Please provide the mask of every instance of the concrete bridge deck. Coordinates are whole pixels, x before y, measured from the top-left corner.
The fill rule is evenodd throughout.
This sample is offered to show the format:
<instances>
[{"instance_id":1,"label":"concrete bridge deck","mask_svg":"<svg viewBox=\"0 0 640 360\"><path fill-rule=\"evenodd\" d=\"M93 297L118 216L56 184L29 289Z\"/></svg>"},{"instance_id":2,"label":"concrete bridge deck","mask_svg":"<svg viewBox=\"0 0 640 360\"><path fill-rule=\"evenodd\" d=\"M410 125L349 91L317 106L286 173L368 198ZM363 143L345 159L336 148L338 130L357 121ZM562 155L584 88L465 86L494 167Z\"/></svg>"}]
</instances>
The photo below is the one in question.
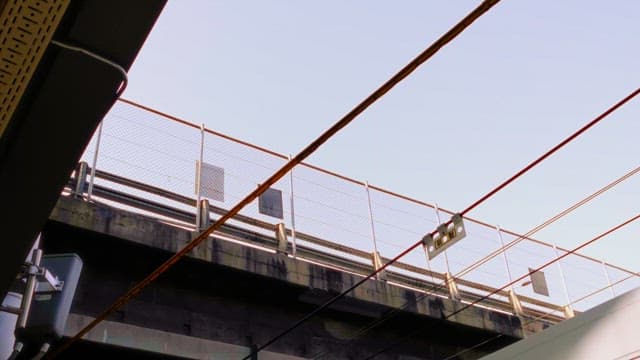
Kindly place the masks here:
<instances>
[{"instance_id":1,"label":"concrete bridge deck","mask_svg":"<svg viewBox=\"0 0 640 360\"><path fill-rule=\"evenodd\" d=\"M332 296L359 280L361 276L281 254L212 237L208 243L168 272L108 321L89 335L86 342L186 358L239 358L247 354L251 346L262 344ZM462 354L459 359L474 359L524 337L521 318L482 307L472 307L446 320L442 317L461 307L463 303L377 280L369 280L334 306L260 354L260 358L295 358L360 359L412 333L401 345L376 358L383 359L443 359L500 334L497 340ZM43 245L46 252L76 252L84 259L85 267L67 327L69 336L102 310L193 236L192 231L168 224L160 220L101 204L63 196L59 200L43 233ZM358 337L360 329L400 308L398 312L378 327ZM87 345L74 351L90 351ZM543 326L539 324L526 330L533 331Z\"/></svg>"}]
</instances>

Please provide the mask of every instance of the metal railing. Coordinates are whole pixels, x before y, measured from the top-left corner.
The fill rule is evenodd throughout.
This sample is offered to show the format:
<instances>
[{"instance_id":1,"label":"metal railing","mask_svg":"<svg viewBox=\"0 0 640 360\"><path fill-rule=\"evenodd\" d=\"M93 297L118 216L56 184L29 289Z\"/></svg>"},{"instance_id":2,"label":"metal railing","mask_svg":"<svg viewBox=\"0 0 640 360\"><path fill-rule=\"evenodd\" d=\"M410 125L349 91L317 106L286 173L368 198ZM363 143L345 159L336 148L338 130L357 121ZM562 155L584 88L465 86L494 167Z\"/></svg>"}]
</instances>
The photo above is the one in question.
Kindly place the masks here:
<instances>
[{"instance_id":1,"label":"metal railing","mask_svg":"<svg viewBox=\"0 0 640 360\"><path fill-rule=\"evenodd\" d=\"M297 258L362 276L367 275L373 271L372 254L364 251L322 239L309 234L297 232L297 238L324 249L324 251L302 245L297 248ZM141 212L147 215L174 220L177 225L195 230L195 213L183 210L164 203L147 199L143 196L136 196L124 191L115 190L111 187L102 185L93 185L92 199ZM225 224L213 237L223 235L236 241L290 254L293 247L289 241L284 249L275 236L262 235L257 229L273 233L277 232L278 224L265 221L242 215L238 215L232 219L241 225ZM447 286L441 286L448 280L445 274L431 271L398 261L386 273L386 282L447 298L453 297ZM150 195L159 196L170 202L194 207L198 200L96 169L95 174L96 178ZM554 314L564 312L564 307L525 296L518 296L523 308L522 316L533 319L543 316L552 324L565 318ZM462 279L451 279L461 288L468 289L458 291L458 300L472 302L497 289L489 286ZM484 306L504 312L513 313L513 305L509 300L509 292L504 290L496 293L495 297L483 302ZM78 181L77 173L82 175L82 171L76 171L67 188L68 192L79 198L87 198L88 181ZM209 205L210 222L215 216L225 214L227 209ZM409 275L398 272L399 269L410 273ZM286 229L287 235L291 236L291 229ZM386 262L390 260L382 257L381 261ZM86 162L79 167L87 167ZM423 279L427 276L431 281Z\"/></svg>"},{"instance_id":2,"label":"metal railing","mask_svg":"<svg viewBox=\"0 0 640 360\"><path fill-rule=\"evenodd\" d=\"M101 133L96 133L82 159L92 164L83 171L90 174L96 169L89 181L94 187L87 196L108 198L120 205L126 205L137 211L143 211L194 226L197 200L195 172L197 160L224 170L224 198L209 199L211 214L217 214L231 207L287 160L288 156L283 155L125 100L117 103L103 121ZM279 223L289 237L289 253L320 262L330 258L334 267L345 266L345 270L361 274L368 273L375 264L373 253L380 253L378 262L385 262L435 228L441 219L447 220L454 212L409 197L308 164L303 163L273 186L282 193L282 218L276 219L261 213L257 202L245 208L229 225L240 229L250 226L267 248L280 249L275 232ZM517 277L568 251L529 237L501 253L500 249L521 235L466 216L467 238L448 249L446 255L429 261L422 252L412 252L402 259L402 263L393 266L387 281L403 280L403 286L422 288L446 282L444 273L455 274L495 252L495 256L455 281L461 294L470 298L485 294ZM519 286L512 289L528 311L555 312L558 320L563 318L565 305L583 311L640 284L638 277L628 270L579 254L572 254L554 266L544 270L549 292L548 296L534 292L531 285ZM496 307L512 313L507 292L501 292L492 299L501 303ZM594 296L594 290L609 287L612 292L597 292ZM439 295L450 296L446 284Z\"/></svg>"}]
</instances>

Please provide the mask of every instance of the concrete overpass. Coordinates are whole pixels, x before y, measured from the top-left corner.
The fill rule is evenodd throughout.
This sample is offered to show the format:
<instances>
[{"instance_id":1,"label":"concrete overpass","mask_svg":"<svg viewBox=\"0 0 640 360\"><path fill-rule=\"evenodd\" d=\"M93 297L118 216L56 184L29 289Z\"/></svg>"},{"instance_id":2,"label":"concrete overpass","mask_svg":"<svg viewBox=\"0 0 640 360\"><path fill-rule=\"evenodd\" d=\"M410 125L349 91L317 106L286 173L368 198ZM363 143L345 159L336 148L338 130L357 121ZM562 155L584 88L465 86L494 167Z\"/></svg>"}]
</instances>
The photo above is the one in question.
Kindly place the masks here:
<instances>
[{"instance_id":1,"label":"concrete overpass","mask_svg":"<svg viewBox=\"0 0 640 360\"><path fill-rule=\"evenodd\" d=\"M106 352L144 358L240 358L248 354L251 347L265 342L329 298L360 279L358 264L327 254L296 258L277 252L278 245L275 239L228 224L223 230L186 260L180 263L114 316L94 330L80 345L72 348L69 354L89 356ZM388 273L390 278L410 286L402 286L390 281L370 280L332 308L260 354L259 359L360 359L404 337L416 329L425 329L407 338L401 345L376 358L385 359L442 359L469 349L457 359L473 359L488 354L548 325L542 322L528 323L523 329L523 318L507 313L510 304L493 304L496 308L473 307L447 320L443 317L464 305L461 301L449 299L446 292L426 294L419 289L430 284L420 280L402 280L400 274ZM75 252L83 258L85 266L67 327L67 335L71 336L138 280L159 264L194 235L191 229L181 227L161 219L127 211L98 202L89 202L70 195L60 198L43 231L43 247L46 253ZM399 314L361 336L357 336L358 330L400 308ZM485 346L468 349L501 333L501 338ZM97 196L109 197L107 190L97 187ZM110 198L118 198L113 191Z\"/></svg>"}]
</instances>

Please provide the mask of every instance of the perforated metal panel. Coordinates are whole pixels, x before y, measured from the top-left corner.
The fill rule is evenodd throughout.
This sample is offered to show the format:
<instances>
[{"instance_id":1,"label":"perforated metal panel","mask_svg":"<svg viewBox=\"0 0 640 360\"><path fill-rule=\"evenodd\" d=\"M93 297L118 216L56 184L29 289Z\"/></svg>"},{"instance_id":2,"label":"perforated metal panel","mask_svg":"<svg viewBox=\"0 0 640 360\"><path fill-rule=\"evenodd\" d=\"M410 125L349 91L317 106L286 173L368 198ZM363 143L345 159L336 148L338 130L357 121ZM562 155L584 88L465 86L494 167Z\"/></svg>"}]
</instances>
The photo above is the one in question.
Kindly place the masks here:
<instances>
[{"instance_id":1,"label":"perforated metal panel","mask_svg":"<svg viewBox=\"0 0 640 360\"><path fill-rule=\"evenodd\" d=\"M47 46L69 3L69 0L9 0L5 2L0 1L0 136L2 136Z\"/></svg>"},{"instance_id":2,"label":"perforated metal panel","mask_svg":"<svg viewBox=\"0 0 640 360\"><path fill-rule=\"evenodd\" d=\"M269 188L263 193L259 197L259 213L280 219L284 219L283 208L283 204L282 191L274 188Z\"/></svg>"},{"instance_id":3,"label":"perforated metal panel","mask_svg":"<svg viewBox=\"0 0 640 360\"><path fill-rule=\"evenodd\" d=\"M196 160L196 169L195 192L197 195L199 190L202 197L217 201L224 202L224 168L219 167L205 162L202 163L202 167L198 166L200 161Z\"/></svg>"}]
</instances>

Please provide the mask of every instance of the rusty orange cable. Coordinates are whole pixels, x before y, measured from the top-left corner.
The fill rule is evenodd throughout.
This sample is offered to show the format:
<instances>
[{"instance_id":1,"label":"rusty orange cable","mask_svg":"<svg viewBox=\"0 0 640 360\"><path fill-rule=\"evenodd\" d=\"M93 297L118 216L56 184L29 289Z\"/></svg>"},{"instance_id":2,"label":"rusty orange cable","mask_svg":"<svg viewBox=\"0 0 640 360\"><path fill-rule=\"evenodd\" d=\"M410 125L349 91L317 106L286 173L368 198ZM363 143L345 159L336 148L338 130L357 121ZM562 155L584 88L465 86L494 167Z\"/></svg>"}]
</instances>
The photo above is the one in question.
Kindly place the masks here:
<instances>
[{"instance_id":1,"label":"rusty orange cable","mask_svg":"<svg viewBox=\"0 0 640 360\"><path fill-rule=\"evenodd\" d=\"M626 226L640 219L640 214L638 214L611 228L565 253L553 259L517 278L511 281L474 301L465 304L461 307L442 318L442 320L446 320L477 304L525 279L534 273L538 272L568 256L600 240ZM372 359L402 343L409 336L417 332L422 329L416 329L392 344L367 357L367 360Z\"/></svg>"},{"instance_id":2,"label":"rusty orange cable","mask_svg":"<svg viewBox=\"0 0 640 360\"><path fill-rule=\"evenodd\" d=\"M223 215L213 224L201 233L142 280L121 296L117 300L71 338L49 354L46 358L54 358L80 339L92 329L139 294L141 291L205 240L228 220L237 214L247 205L253 201L262 193L284 176L292 169L309 156L333 136L350 123L359 115L429 59L461 33L477 19L501 0L485 0L469 14L416 57L370 95L284 165L236 205ZM269 345L265 344L260 349Z\"/></svg>"},{"instance_id":3,"label":"rusty orange cable","mask_svg":"<svg viewBox=\"0 0 640 360\"><path fill-rule=\"evenodd\" d=\"M464 215L485 201L512 182L516 180L544 160L572 141L580 135L604 119L639 94L640 94L640 87L634 91L568 137L511 177L496 187L464 210L459 214ZM380 267L322 305L299 320L290 327L250 353L243 360L249 359L250 357L292 331L317 314L330 306L361 285L368 280L382 272L388 267L397 261L423 244L422 238ZM435 230L430 233L432 236L438 231ZM450 220L443 225L448 225L452 222ZM494 291L489 295L494 295Z\"/></svg>"}]
</instances>

